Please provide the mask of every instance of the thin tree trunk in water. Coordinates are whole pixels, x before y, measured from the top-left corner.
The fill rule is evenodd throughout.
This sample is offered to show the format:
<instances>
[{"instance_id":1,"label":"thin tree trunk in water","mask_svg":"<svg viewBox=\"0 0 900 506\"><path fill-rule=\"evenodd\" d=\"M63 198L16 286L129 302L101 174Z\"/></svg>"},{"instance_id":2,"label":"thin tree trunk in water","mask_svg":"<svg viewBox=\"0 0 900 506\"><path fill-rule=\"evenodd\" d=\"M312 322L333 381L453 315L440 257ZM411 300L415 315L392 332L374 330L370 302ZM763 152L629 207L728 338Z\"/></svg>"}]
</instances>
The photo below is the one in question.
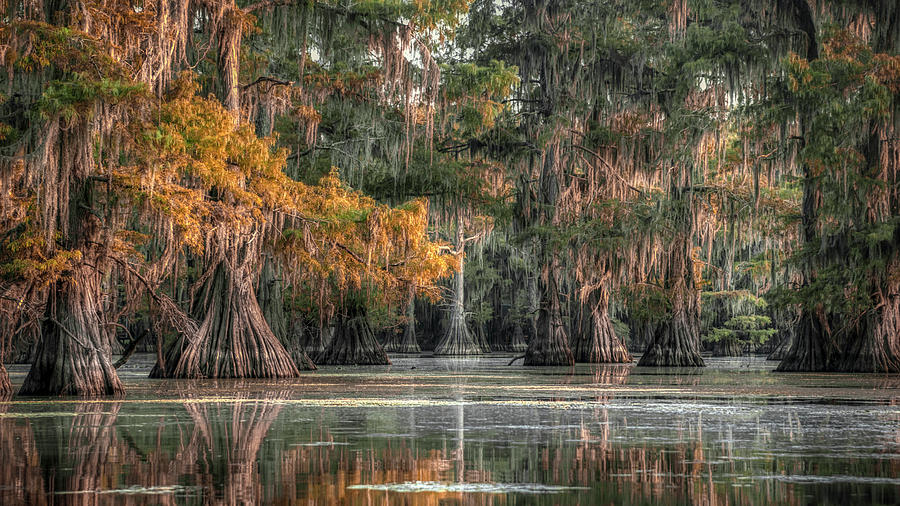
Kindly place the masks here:
<instances>
[{"instance_id":1,"label":"thin tree trunk in water","mask_svg":"<svg viewBox=\"0 0 900 506\"><path fill-rule=\"evenodd\" d=\"M590 292L587 300L582 303L579 314L579 323L577 330L574 334L572 350L576 362L595 363L624 363L631 362L631 357L627 350L616 335L609 314L609 293L605 285Z\"/></svg>"},{"instance_id":2,"label":"thin tree trunk in water","mask_svg":"<svg viewBox=\"0 0 900 506\"><path fill-rule=\"evenodd\" d=\"M399 353L420 353L421 351L417 341L416 334L415 301L415 291L411 290L406 312L407 324L403 333L398 337L392 337L391 341L385 347L385 351Z\"/></svg>"},{"instance_id":3,"label":"thin tree trunk in water","mask_svg":"<svg viewBox=\"0 0 900 506\"><path fill-rule=\"evenodd\" d=\"M434 348L434 355L477 355L483 353L468 328L465 315L464 298L464 274L465 262L463 261L458 272L454 276L455 288L452 298L449 316L450 320L446 332ZM462 227L458 225L458 244L463 245Z\"/></svg>"},{"instance_id":4,"label":"thin tree trunk in water","mask_svg":"<svg viewBox=\"0 0 900 506\"><path fill-rule=\"evenodd\" d=\"M298 369L290 355L271 330L257 301L254 288L252 265L260 253L250 245L258 238L248 238L247 234L239 234L234 238L235 244L228 248L223 258L215 259L215 265L200 294L199 307L207 309L196 338L189 339L187 343L177 343L165 359L173 377L192 378L202 377L215 378L257 378L294 377L298 375ZM310 361L306 367L314 370L314 366Z\"/></svg>"},{"instance_id":5,"label":"thin tree trunk in water","mask_svg":"<svg viewBox=\"0 0 900 506\"><path fill-rule=\"evenodd\" d=\"M7 369L6 369L4 364L0 360L0 399L5 399L11 396L12 392L12 389Z\"/></svg>"},{"instance_id":6,"label":"thin tree trunk in water","mask_svg":"<svg viewBox=\"0 0 900 506\"><path fill-rule=\"evenodd\" d=\"M346 313L339 315L335 333L325 350L320 359L320 363L331 365L387 365L391 363L383 348L378 342L370 326L366 309L360 304L351 304Z\"/></svg>"},{"instance_id":7,"label":"thin tree trunk in water","mask_svg":"<svg viewBox=\"0 0 900 506\"><path fill-rule=\"evenodd\" d=\"M119 395L125 392L110 359L109 337L102 320L100 265L103 256L98 250L100 223L91 210L91 181L84 181L70 203L69 247L82 250L82 260L67 279L58 280L50 287L42 330L42 338L33 364L20 390L20 395L69 395L88 396Z\"/></svg>"},{"instance_id":8,"label":"thin tree trunk in water","mask_svg":"<svg viewBox=\"0 0 900 506\"><path fill-rule=\"evenodd\" d=\"M694 281L693 259L690 254L691 244L689 235L681 231L673 242L666 262L665 273L666 288L669 294L671 305L671 316L656 327L653 338L638 364L640 366L691 367L701 367L705 365L700 353L699 316L699 294Z\"/></svg>"}]
</instances>

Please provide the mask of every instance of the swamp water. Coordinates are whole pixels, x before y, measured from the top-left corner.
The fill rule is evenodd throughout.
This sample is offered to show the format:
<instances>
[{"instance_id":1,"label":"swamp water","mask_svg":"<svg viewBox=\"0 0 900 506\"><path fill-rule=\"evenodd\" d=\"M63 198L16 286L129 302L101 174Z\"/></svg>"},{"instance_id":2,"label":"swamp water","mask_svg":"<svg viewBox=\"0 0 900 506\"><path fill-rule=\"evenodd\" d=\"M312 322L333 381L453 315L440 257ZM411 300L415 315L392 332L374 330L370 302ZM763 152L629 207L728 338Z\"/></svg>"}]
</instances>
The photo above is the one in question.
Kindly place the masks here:
<instances>
[{"instance_id":1,"label":"swamp water","mask_svg":"<svg viewBox=\"0 0 900 506\"><path fill-rule=\"evenodd\" d=\"M121 400L79 401L71 399L16 398L0 405L0 504L610 504L835 504L900 503L900 377L875 375L772 374L775 362L709 359L703 371L588 365L567 368L506 367L509 357L469 359L395 357L391 367L325 367L293 380L215 381L147 380L152 357L137 357L120 371L129 393ZM13 384L20 384L28 367L11 366Z\"/></svg>"}]
</instances>

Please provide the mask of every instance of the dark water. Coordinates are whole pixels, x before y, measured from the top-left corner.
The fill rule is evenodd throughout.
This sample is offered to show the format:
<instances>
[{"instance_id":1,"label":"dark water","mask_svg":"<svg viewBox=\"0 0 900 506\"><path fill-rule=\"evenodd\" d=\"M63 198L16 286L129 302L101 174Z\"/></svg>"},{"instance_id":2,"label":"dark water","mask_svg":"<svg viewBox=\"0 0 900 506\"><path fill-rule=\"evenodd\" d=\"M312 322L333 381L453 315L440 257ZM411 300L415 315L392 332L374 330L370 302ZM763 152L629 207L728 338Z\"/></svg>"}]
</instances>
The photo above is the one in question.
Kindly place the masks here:
<instances>
[{"instance_id":1,"label":"dark water","mask_svg":"<svg viewBox=\"0 0 900 506\"><path fill-rule=\"evenodd\" d=\"M144 356L121 373L129 390L126 399L101 402L18 398L0 405L0 504L650 504L898 504L900 493L900 377L867 375L791 375L770 373L773 364L758 360L710 360L712 366L700 372L616 366L581 366L571 369L506 367L507 358L465 359L395 358L393 367L328 367L291 381L170 381L145 379L150 359ZM25 369L12 367L13 383L21 383Z\"/></svg>"}]
</instances>

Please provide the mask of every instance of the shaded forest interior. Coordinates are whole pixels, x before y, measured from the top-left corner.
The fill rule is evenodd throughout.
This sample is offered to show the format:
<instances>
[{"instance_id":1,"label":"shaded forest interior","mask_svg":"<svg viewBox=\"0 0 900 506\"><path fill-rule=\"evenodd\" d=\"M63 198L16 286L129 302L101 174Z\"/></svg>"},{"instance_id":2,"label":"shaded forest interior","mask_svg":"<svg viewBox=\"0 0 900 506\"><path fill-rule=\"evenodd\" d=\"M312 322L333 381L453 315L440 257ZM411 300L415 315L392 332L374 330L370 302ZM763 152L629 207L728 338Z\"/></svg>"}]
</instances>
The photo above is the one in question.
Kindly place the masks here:
<instances>
[{"instance_id":1,"label":"shaded forest interior","mask_svg":"<svg viewBox=\"0 0 900 506\"><path fill-rule=\"evenodd\" d=\"M704 357L763 353L781 361L778 370L900 373L900 6L899 2L791 0L239 0L0 0L0 185L0 393L13 391L3 362L32 363L20 395L119 395L125 390L115 370L137 351L157 355L151 376L170 378L284 378L326 364L390 364L389 352L466 356L502 351L523 357L525 366L633 362L641 366L704 367Z\"/></svg>"}]
</instances>

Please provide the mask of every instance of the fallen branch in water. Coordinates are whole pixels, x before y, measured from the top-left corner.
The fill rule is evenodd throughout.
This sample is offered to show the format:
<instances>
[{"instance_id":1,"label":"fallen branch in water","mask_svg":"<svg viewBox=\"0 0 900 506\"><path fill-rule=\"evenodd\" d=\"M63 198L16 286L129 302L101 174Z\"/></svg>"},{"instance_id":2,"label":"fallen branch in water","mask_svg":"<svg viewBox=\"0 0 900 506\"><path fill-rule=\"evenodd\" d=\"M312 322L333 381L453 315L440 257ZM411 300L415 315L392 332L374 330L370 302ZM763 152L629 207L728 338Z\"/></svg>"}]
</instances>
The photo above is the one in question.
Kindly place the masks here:
<instances>
[{"instance_id":1,"label":"fallen branch in water","mask_svg":"<svg viewBox=\"0 0 900 506\"><path fill-rule=\"evenodd\" d=\"M525 354L523 354L512 358L508 364L507 365L507 366L511 366L516 360L523 359L525 358Z\"/></svg>"}]
</instances>

